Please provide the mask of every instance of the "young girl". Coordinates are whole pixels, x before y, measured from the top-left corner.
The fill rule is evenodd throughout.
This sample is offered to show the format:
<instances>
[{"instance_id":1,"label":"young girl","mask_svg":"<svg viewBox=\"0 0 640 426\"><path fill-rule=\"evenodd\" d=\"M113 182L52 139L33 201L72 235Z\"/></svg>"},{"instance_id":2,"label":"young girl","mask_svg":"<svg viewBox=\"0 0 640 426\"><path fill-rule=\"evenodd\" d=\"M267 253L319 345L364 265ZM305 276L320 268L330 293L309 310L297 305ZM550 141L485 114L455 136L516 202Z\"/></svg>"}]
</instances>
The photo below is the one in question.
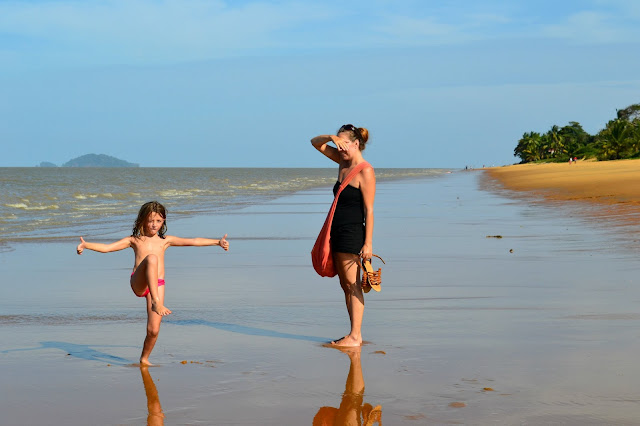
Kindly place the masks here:
<instances>
[{"instance_id":1,"label":"young girl","mask_svg":"<svg viewBox=\"0 0 640 426\"><path fill-rule=\"evenodd\" d=\"M140 364L151 365L148 359L157 340L162 316L170 314L170 310L164 306L164 287L165 283L164 252L169 246L209 246L218 245L228 252L229 246L226 233L221 239L193 238L189 239L172 236L164 236L167 229L166 220L166 209L159 202L153 201L144 204L141 208L133 228L132 235L110 244L90 243L80 237L81 242L77 247L77 252L80 256L85 248L90 250L105 253L117 251L132 247L135 257L133 271L130 278L130 284L135 296L146 298L147 310L147 332L140 359Z\"/></svg>"}]
</instances>

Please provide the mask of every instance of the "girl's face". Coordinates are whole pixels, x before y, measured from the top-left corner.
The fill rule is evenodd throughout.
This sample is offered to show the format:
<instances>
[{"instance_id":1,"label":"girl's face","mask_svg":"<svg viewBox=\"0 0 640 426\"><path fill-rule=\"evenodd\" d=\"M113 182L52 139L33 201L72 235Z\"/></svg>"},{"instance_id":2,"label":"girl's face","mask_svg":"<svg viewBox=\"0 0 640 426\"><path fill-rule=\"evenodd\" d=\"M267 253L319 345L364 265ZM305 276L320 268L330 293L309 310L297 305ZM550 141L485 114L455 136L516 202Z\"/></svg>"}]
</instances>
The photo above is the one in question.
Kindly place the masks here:
<instances>
[{"instance_id":1,"label":"girl's face","mask_svg":"<svg viewBox=\"0 0 640 426\"><path fill-rule=\"evenodd\" d=\"M157 213L153 212L148 215L144 224L144 235L148 237L155 236L162 227L165 221L163 217Z\"/></svg>"}]
</instances>

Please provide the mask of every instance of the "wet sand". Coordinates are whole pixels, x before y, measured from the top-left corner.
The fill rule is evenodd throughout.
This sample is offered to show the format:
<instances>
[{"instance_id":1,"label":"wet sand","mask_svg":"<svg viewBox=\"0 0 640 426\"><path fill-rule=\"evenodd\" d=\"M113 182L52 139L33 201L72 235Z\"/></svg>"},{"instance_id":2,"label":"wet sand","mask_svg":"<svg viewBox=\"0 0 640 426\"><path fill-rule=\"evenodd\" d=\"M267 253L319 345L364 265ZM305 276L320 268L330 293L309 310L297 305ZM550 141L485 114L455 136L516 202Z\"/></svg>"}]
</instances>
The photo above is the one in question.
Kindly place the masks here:
<instances>
[{"instance_id":1,"label":"wet sand","mask_svg":"<svg viewBox=\"0 0 640 426\"><path fill-rule=\"evenodd\" d=\"M323 347L323 343L346 333L349 322L337 280L317 277L311 267L309 253L330 203L330 188L300 193L229 214L195 217L171 223L170 233L186 236L228 232L232 250L226 254L217 248L172 248L167 252L166 305L174 311L164 322L151 360L159 366L141 370L136 365L144 333L145 309L127 285L132 252L75 255L75 242L20 245L0 254L3 277L0 292L0 411L7 425L127 425L160 424L263 425L343 424L360 417L360 424L409 425L465 424L470 425L559 424L568 425L637 424L640 338L640 288L637 284L640 228L635 221L617 227L573 215L572 202L535 203L483 186L482 173L458 172L440 178L380 183L377 194L374 251L384 258L382 292L367 294L363 336L368 343L356 354Z\"/></svg>"}]
</instances>

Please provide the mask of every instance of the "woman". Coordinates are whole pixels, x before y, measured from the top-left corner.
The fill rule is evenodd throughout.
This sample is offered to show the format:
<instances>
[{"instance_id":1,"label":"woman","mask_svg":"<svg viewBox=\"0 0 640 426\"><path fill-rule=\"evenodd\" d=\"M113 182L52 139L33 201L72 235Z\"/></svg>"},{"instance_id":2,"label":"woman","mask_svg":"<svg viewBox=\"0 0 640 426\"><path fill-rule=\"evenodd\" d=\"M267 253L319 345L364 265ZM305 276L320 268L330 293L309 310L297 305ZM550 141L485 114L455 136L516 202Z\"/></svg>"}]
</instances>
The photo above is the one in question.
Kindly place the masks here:
<instances>
[{"instance_id":1,"label":"woman","mask_svg":"<svg viewBox=\"0 0 640 426\"><path fill-rule=\"evenodd\" d=\"M364 298L361 286L359 258L370 261L372 254L372 241L374 221L375 174L372 167L364 167L349 183L340 195L333 219L331 230L331 244L334 262L344 294L351 325L349 334L330 344L338 346L356 347L362 344L361 328L364 309ZM342 181L354 167L365 161L362 155L369 137L368 130L364 128L358 128L350 124L345 124L333 135L322 135L314 137L311 142L314 147L330 159L339 164L338 180L333 189L335 194ZM328 145L332 141L336 147Z\"/></svg>"}]
</instances>

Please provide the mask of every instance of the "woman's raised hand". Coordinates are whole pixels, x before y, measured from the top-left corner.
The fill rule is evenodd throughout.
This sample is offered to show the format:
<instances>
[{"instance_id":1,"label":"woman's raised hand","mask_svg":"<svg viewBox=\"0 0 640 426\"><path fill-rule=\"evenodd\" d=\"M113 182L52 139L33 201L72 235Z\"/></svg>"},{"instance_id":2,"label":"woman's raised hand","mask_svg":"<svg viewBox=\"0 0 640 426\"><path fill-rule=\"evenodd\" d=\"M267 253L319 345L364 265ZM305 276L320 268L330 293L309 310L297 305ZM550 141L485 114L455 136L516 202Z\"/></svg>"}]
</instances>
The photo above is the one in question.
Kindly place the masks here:
<instances>
[{"instance_id":1,"label":"woman's raised hand","mask_svg":"<svg viewBox=\"0 0 640 426\"><path fill-rule=\"evenodd\" d=\"M337 136L333 135L332 134L331 138L334 143L339 151L345 151L349 150L351 142L350 140L341 138Z\"/></svg>"}]
</instances>

